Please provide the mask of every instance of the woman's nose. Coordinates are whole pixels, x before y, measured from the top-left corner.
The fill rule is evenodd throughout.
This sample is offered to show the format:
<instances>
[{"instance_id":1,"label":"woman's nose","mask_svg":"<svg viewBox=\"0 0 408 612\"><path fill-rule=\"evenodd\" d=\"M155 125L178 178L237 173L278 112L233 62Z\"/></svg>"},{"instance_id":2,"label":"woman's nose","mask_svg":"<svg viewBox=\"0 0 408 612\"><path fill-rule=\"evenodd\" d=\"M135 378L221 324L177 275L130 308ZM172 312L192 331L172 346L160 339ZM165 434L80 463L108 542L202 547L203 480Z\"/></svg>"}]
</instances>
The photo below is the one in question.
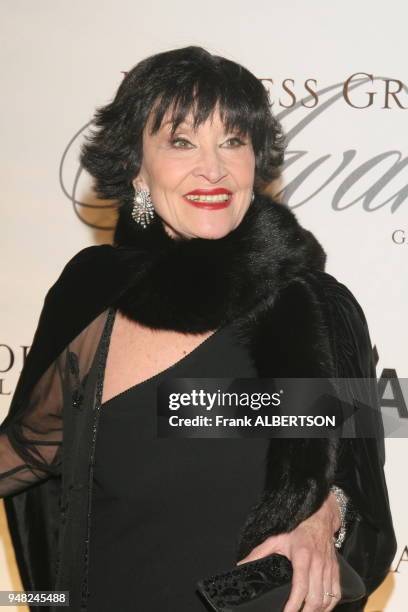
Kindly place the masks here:
<instances>
[{"instance_id":1,"label":"woman's nose","mask_svg":"<svg viewBox=\"0 0 408 612\"><path fill-rule=\"evenodd\" d=\"M201 176L211 182L217 182L227 174L227 170L224 162L218 148L214 147L210 147L204 148L202 147L199 152L199 156L193 171L194 176Z\"/></svg>"}]
</instances>

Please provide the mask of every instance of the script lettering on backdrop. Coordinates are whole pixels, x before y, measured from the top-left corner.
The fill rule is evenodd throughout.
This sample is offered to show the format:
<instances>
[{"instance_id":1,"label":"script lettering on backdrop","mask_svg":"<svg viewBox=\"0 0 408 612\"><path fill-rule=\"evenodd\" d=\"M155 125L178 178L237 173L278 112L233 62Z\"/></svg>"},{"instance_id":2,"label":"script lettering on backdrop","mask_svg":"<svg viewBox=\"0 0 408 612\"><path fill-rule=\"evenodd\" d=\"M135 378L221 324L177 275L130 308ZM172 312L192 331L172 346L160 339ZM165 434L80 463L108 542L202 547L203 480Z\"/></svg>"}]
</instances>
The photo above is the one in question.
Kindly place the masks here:
<instances>
[{"instance_id":1,"label":"script lettering on backdrop","mask_svg":"<svg viewBox=\"0 0 408 612\"><path fill-rule=\"evenodd\" d=\"M390 210L393 214L408 197L408 179L401 189L385 200L374 203L375 198L408 166L408 160L400 150L392 150L378 153L371 158L364 161L350 172L349 167L357 157L357 149L348 149L342 153L342 159L335 169L325 176L324 166L328 166L333 154L329 153L311 161L309 165L288 182L279 194L291 208L296 208L305 204L332 184L338 177L343 179L331 195L331 205L334 211L342 211L360 202L364 211L373 212L391 203ZM311 109L286 132L289 147L293 146L294 139L313 122L337 104L344 103L358 112L376 105L382 109L391 110L391 98L395 109L408 110L401 101L402 93L408 103L408 87L398 80L375 76L364 73L355 73L342 83L338 83L324 88L318 91L312 91L311 95L298 102L291 91L293 105L276 116L284 125L295 113L303 108ZM345 204L343 202L346 194L378 166L377 179L360 196ZM301 188L309 177L321 170L320 186L295 204L293 195L298 192L302 193ZM294 150L289 148L286 155L285 170L306 156L311 156L307 150ZM365 100L358 102L352 91L360 89L368 83L371 85L369 92L364 90ZM386 171L381 174L381 166L391 164ZM305 88L310 92L310 78L305 84ZM392 90L392 84L396 84L397 88ZM261 79L269 83L268 79Z\"/></svg>"}]
</instances>

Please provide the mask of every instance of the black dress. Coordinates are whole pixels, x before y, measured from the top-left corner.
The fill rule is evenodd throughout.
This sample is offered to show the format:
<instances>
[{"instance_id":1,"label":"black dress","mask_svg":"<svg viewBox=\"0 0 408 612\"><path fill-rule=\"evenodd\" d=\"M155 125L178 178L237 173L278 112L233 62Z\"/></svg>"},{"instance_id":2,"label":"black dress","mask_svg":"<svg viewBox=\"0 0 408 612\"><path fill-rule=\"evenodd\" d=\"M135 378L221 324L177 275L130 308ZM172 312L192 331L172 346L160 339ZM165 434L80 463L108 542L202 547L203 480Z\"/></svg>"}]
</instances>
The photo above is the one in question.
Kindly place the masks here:
<instances>
[{"instance_id":1,"label":"black dress","mask_svg":"<svg viewBox=\"0 0 408 612\"><path fill-rule=\"evenodd\" d=\"M185 357L169 368L147 380L134 386L102 404L96 449L91 522L88 612L137 611L150 612L203 612L208 609L194 588L197 580L211 574L234 567L238 533L251 506L261 494L266 473L265 464L269 441L265 439L216 439L156 438L156 391L158 383L167 377L255 377L256 373L247 351L239 342L231 328L226 326L209 337Z\"/></svg>"}]
</instances>

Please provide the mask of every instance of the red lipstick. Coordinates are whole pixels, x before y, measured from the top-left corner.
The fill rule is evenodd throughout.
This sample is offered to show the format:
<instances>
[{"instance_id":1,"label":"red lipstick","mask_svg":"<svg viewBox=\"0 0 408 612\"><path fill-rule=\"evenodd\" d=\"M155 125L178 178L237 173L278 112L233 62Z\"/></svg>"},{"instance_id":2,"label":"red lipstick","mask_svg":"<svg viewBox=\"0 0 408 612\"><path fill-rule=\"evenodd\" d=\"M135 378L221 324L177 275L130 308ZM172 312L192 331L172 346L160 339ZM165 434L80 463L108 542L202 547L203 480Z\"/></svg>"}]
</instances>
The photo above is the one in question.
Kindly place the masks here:
<instances>
[{"instance_id":1,"label":"red lipstick","mask_svg":"<svg viewBox=\"0 0 408 612\"><path fill-rule=\"evenodd\" d=\"M196 207L208 210L217 210L228 207L231 203L233 194L229 189L218 187L220 188L206 189L195 189L183 195L184 199L187 203ZM222 201L216 202L212 202L196 200L191 200L185 197L192 195L201 196L206 195L210 196L224 194L229 196L228 199Z\"/></svg>"}]
</instances>

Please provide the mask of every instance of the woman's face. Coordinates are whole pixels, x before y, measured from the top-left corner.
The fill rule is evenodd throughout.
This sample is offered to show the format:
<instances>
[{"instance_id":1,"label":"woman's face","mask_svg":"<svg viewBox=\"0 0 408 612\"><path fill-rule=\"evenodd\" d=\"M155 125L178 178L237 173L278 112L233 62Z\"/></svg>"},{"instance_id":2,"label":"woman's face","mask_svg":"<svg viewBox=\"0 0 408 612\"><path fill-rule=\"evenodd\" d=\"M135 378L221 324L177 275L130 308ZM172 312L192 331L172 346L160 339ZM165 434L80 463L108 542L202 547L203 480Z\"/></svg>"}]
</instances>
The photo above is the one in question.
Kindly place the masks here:
<instances>
[{"instance_id":1,"label":"woman's face","mask_svg":"<svg viewBox=\"0 0 408 612\"><path fill-rule=\"evenodd\" d=\"M187 116L185 122L179 125L173 137L170 136L171 125L168 121L169 114L165 115L160 129L152 136L148 133L149 121L143 133L143 160L139 175L133 180L133 185L149 190L155 211L161 219L168 234L173 238L182 237L192 238L197 237L214 239L223 237L239 225L251 202L255 168L255 155L249 137L243 138L232 132L226 133L216 107L214 114L194 131L191 122L191 116ZM201 194L193 194L194 190L201 190Z\"/></svg>"}]
</instances>

